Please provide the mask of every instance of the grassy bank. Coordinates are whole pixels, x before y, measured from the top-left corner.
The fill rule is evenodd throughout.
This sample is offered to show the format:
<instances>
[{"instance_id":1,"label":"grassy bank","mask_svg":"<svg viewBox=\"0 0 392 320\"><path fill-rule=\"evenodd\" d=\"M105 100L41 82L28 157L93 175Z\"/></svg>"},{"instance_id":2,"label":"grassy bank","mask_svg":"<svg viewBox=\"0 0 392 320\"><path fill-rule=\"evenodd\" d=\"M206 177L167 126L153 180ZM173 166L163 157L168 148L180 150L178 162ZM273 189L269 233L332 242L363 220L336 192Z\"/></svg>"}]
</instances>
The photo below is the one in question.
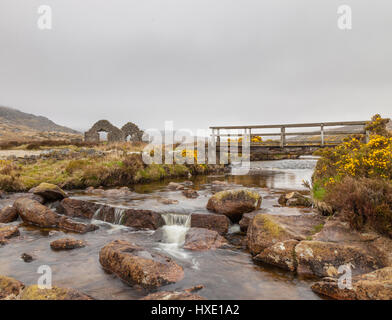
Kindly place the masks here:
<instances>
[{"instance_id":1,"label":"grassy bank","mask_svg":"<svg viewBox=\"0 0 392 320\"><path fill-rule=\"evenodd\" d=\"M148 165L144 164L140 154L126 154L115 153L102 156L94 156L75 159L57 159L53 158L45 159L38 159L34 161L18 161L4 160L0 161L0 189L4 191L26 191L42 182L52 183L66 189L77 189L92 186L114 187L161 180L166 178L187 177L191 175L197 175L223 171L223 167L202 164L196 165L179 164L167 165L154 164Z\"/></svg>"}]
</instances>

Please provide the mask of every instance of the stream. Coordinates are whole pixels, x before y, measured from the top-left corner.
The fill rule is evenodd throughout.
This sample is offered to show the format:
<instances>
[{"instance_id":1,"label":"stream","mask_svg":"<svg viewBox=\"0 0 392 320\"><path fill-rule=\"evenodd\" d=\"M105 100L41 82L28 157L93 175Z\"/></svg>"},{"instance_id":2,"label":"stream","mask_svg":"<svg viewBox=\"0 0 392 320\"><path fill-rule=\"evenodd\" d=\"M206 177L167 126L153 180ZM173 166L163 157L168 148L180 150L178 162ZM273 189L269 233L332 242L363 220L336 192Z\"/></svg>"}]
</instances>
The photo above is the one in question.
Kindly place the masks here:
<instances>
[{"instance_id":1,"label":"stream","mask_svg":"<svg viewBox=\"0 0 392 320\"><path fill-rule=\"evenodd\" d=\"M213 192L211 182L215 180L226 181L236 187L247 187L259 192L263 199L259 212L284 215L298 215L311 213L311 209L290 208L278 206L277 199L286 190L306 190L301 181L311 178L317 159L310 157L304 157L296 160L287 160L252 162L249 175L243 175L234 168L233 174L195 177L191 180L200 197L188 200L180 191L172 191L167 188L169 181L164 181L130 187L131 193L122 197L115 197L87 194L83 191L73 191L69 193L71 197L117 207L115 214L115 223L111 224L93 218L92 222L100 226L97 231L84 234L66 234L62 231L41 229L27 226L20 226L21 236L13 239L10 243L0 248L0 274L12 277L21 281L27 285L36 284L40 276L37 272L40 265L49 265L52 270L53 285L77 289L97 299L138 299L149 294L145 289L129 286L114 275L104 272L98 260L100 249L112 240L123 239L170 256L184 268L184 279L174 284L161 287L158 291L182 290L200 284L205 287L197 293L208 299L321 299L309 289L312 282L282 270L254 264L249 253L245 250L234 246L228 248L199 252L182 249L186 232L190 226L190 213L208 213L206 205ZM149 209L161 213L166 224L158 231L139 231L120 225L122 212L127 208ZM68 251L52 251L48 243L65 236L69 236L87 241L87 247ZM30 253L36 259L29 263L24 262L20 257L23 253ZM233 235L239 231L239 225L232 225L229 232ZM161 199L178 200L176 204L162 204ZM0 200L0 208L6 204L6 200ZM161 235L159 242L155 233L159 231ZM184 180L170 180L180 182ZM19 225L20 221L13 223Z\"/></svg>"}]
</instances>

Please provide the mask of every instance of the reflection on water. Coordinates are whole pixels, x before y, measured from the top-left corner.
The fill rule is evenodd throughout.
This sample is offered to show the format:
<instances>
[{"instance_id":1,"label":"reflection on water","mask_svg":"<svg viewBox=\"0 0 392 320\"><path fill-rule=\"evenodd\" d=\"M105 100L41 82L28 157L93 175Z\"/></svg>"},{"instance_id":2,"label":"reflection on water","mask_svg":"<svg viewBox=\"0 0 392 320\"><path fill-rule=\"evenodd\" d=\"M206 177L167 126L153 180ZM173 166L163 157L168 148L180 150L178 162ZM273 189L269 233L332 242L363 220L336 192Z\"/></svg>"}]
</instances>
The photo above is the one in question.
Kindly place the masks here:
<instances>
[{"instance_id":1,"label":"reflection on water","mask_svg":"<svg viewBox=\"0 0 392 320\"><path fill-rule=\"evenodd\" d=\"M95 220L91 220L100 226L99 230L82 235L72 234L75 238L87 241L87 247L69 251L51 251L50 242L66 235L60 231L51 232L30 227L20 227L21 236L0 249L0 274L13 277L27 284L35 284L40 275L36 272L40 265L46 264L52 268L54 285L78 289L98 299L137 299L148 294L144 289L129 286L114 276L103 271L98 261L99 251L105 244L116 239L123 239L152 250L157 250L171 256L184 268L185 278L181 281L158 290L180 290L201 284L205 286L199 294L209 299L319 299L310 289L310 282L302 280L287 272L259 266L254 264L249 253L235 248L204 252L195 252L181 249L190 221L190 213L197 212L208 213L205 208L208 200L214 191L211 182L215 180L225 180L236 185L232 187L248 186L263 195L262 207L260 211L281 214L302 214L306 211L294 208L281 208L276 206L281 189L302 189L301 183L303 179L309 179L315 164L315 159L252 162L251 174L246 176L220 176L198 177L193 179L194 185L200 195L197 199L186 199L180 191L171 191L166 188L167 181L141 186L134 186L132 194L115 198L94 196L76 192L72 196L83 199L116 206L115 218L117 225ZM166 225L158 231L136 231L120 225L124 208L140 208L154 210L162 213ZM22 253L32 254L36 260L26 264L20 257ZM159 201L163 198L177 200L178 204L164 205ZM232 226L229 232L238 232L238 226ZM162 232L160 241L157 241L157 232Z\"/></svg>"}]
</instances>

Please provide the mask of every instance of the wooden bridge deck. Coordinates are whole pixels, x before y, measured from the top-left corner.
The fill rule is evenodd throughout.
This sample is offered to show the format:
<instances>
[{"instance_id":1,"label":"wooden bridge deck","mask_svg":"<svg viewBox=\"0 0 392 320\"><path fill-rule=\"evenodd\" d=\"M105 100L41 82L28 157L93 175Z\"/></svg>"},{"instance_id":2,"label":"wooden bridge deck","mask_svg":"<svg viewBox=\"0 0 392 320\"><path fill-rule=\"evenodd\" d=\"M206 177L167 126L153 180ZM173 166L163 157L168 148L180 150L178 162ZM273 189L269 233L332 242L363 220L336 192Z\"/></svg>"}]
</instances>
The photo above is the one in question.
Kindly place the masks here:
<instances>
[{"instance_id":1,"label":"wooden bridge deck","mask_svg":"<svg viewBox=\"0 0 392 320\"><path fill-rule=\"evenodd\" d=\"M250 140L255 137L263 138L262 142L253 142L249 143L251 155L255 153L263 155L274 154L286 154L301 155L310 154L320 148L337 146L345 136L352 135L363 135L368 141L369 133L364 129L368 121L347 121L343 122L304 123L292 124L258 125L234 126L213 126L209 128L212 130L212 138L218 148L226 148L230 149L235 143L240 153L243 145L237 141L241 138ZM339 141L328 139L331 137L341 137ZM294 131L299 129L304 130L305 127L312 129L308 131ZM306 140L306 137L311 137L311 140ZM264 140L265 136L269 140ZM340 127L344 127L343 131Z\"/></svg>"}]
</instances>

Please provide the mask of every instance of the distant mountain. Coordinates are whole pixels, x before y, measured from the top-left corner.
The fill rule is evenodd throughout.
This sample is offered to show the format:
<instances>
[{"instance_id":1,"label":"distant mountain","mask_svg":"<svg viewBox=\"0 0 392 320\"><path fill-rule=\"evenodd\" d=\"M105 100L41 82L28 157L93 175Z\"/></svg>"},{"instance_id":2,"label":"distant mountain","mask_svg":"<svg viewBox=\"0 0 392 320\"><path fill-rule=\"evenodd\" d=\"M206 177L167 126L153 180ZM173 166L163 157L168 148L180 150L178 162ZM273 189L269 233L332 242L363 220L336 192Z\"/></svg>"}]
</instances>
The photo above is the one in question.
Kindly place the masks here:
<instances>
[{"instance_id":1,"label":"distant mountain","mask_svg":"<svg viewBox=\"0 0 392 320\"><path fill-rule=\"evenodd\" d=\"M0 141L12 141L10 140L23 141L50 140L58 140L81 139L82 137L81 133L75 130L57 124L45 117L28 114L12 108L4 107L0 106Z\"/></svg>"}]
</instances>

